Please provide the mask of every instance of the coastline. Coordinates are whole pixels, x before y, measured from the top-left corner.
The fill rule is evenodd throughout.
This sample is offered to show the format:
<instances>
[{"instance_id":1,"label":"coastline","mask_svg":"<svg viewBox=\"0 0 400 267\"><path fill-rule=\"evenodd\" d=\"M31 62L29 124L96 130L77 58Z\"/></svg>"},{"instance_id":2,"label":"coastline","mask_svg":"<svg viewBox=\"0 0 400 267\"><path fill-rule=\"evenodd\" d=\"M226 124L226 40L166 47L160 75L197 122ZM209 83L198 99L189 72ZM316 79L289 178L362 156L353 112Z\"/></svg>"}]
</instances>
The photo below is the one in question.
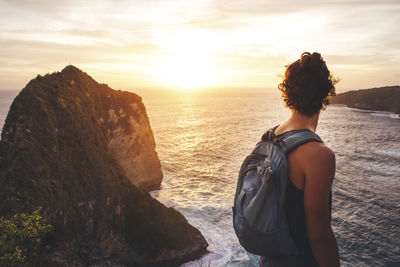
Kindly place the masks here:
<instances>
[{"instance_id":1,"label":"coastline","mask_svg":"<svg viewBox=\"0 0 400 267\"><path fill-rule=\"evenodd\" d=\"M347 106L352 108L356 108L364 110L379 111L392 112L396 114L400 114L400 86L391 86L379 87L367 89L354 90L340 93L333 97L329 97L330 104L343 104Z\"/></svg>"},{"instance_id":2,"label":"coastline","mask_svg":"<svg viewBox=\"0 0 400 267\"><path fill-rule=\"evenodd\" d=\"M359 107L351 106L352 105L340 104L332 103L331 106L344 107L350 110L353 110L365 113L370 113L371 115L378 116L382 116L389 117L395 119L400 119L400 113L396 113L391 111L381 110L372 109Z\"/></svg>"}]
</instances>

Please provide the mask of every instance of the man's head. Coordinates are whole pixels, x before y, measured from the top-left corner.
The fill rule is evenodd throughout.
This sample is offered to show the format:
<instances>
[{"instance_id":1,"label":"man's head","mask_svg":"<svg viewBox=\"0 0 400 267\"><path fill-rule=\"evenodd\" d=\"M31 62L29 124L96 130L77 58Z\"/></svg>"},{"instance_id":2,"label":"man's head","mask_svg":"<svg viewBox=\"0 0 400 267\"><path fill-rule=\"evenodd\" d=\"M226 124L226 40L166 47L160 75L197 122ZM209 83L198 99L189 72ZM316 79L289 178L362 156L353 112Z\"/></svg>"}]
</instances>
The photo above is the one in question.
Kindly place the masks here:
<instances>
[{"instance_id":1,"label":"man's head","mask_svg":"<svg viewBox=\"0 0 400 267\"><path fill-rule=\"evenodd\" d=\"M282 96L286 106L293 110L296 110L302 114L308 116L312 116L320 110L325 108L329 103L327 96L335 96L335 89L334 85L337 81L330 73L325 62L319 53L315 52L311 54L306 52L301 55L301 58L287 66L285 73L284 80L277 86L282 92Z\"/></svg>"}]
</instances>

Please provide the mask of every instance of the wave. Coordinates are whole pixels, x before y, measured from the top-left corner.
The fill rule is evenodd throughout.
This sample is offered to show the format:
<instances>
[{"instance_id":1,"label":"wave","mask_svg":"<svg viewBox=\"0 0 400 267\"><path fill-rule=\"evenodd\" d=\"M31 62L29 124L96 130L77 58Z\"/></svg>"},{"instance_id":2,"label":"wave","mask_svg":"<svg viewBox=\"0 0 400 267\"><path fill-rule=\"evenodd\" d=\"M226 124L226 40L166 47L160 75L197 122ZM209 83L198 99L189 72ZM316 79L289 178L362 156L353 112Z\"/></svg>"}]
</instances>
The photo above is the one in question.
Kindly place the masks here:
<instances>
[{"instance_id":1,"label":"wave","mask_svg":"<svg viewBox=\"0 0 400 267\"><path fill-rule=\"evenodd\" d=\"M374 149L373 151L375 154L387 156L398 158L400 158L400 150L390 149Z\"/></svg>"},{"instance_id":2,"label":"wave","mask_svg":"<svg viewBox=\"0 0 400 267\"><path fill-rule=\"evenodd\" d=\"M400 115L398 114L393 113L389 112L380 111L378 112L374 112L370 113L371 115L379 117L388 117L394 119L400 119Z\"/></svg>"},{"instance_id":3,"label":"wave","mask_svg":"<svg viewBox=\"0 0 400 267\"><path fill-rule=\"evenodd\" d=\"M396 179L396 177L399 178L400 168L396 163L398 162L392 162L392 165L387 162L374 162L356 161L352 161L351 164L353 166L361 172L364 171L375 174L377 179L381 179L383 177L391 177ZM371 177L372 180L375 177Z\"/></svg>"}]
</instances>

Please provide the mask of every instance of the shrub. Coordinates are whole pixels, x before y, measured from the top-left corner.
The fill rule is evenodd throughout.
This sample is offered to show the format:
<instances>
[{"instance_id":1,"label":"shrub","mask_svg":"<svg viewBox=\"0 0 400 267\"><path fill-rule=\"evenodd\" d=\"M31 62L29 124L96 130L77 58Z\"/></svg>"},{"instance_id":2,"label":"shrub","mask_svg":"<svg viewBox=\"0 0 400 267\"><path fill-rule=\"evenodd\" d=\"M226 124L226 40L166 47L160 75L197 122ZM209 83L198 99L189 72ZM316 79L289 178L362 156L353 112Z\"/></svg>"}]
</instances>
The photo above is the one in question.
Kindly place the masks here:
<instances>
[{"instance_id":1,"label":"shrub","mask_svg":"<svg viewBox=\"0 0 400 267\"><path fill-rule=\"evenodd\" d=\"M46 234L52 231L52 226L46 223L46 219L40 215L40 208L29 214L22 213L16 214L9 218L0 217L0 261L2 266L25 266L39 258L42 241Z\"/></svg>"}]
</instances>

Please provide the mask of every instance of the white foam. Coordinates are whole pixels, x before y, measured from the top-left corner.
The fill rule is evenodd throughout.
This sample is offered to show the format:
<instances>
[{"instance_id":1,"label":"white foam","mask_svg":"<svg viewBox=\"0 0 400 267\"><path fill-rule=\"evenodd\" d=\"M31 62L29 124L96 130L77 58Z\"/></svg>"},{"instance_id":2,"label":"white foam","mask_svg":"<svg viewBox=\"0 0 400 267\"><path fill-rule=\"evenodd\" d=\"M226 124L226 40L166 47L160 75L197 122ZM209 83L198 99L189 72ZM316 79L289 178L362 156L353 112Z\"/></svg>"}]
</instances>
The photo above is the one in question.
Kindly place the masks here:
<instances>
[{"instance_id":1,"label":"white foam","mask_svg":"<svg viewBox=\"0 0 400 267\"><path fill-rule=\"evenodd\" d=\"M362 109L351 107L341 104L334 104L334 108L335 107L342 109L357 111L363 113L368 113L373 116L380 117L389 117L395 119L400 119L400 115L392 112L383 111L371 110Z\"/></svg>"},{"instance_id":2,"label":"white foam","mask_svg":"<svg viewBox=\"0 0 400 267\"><path fill-rule=\"evenodd\" d=\"M400 119L400 116L397 114L389 112L382 111L374 112L376 111L370 113L370 114L377 117L387 117L395 119Z\"/></svg>"},{"instance_id":3,"label":"white foam","mask_svg":"<svg viewBox=\"0 0 400 267\"><path fill-rule=\"evenodd\" d=\"M357 168L374 172L387 175L396 179L399 179L400 168L397 162L386 163L378 162L370 162L362 161L358 160L360 161L355 161L351 162L351 165L355 166ZM376 178L381 179L379 175ZM372 176L371 179L373 178Z\"/></svg>"},{"instance_id":4,"label":"white foam","mask_svg":"<svg viewBox=\"0 0 400 267\"><path fill-rule=\"evenodd\" d=\"M400 158L400 150L390 149L376 149L375 148L374 153L381 155L390 156L398 158Z\"/></svg>"}]
</instances>

